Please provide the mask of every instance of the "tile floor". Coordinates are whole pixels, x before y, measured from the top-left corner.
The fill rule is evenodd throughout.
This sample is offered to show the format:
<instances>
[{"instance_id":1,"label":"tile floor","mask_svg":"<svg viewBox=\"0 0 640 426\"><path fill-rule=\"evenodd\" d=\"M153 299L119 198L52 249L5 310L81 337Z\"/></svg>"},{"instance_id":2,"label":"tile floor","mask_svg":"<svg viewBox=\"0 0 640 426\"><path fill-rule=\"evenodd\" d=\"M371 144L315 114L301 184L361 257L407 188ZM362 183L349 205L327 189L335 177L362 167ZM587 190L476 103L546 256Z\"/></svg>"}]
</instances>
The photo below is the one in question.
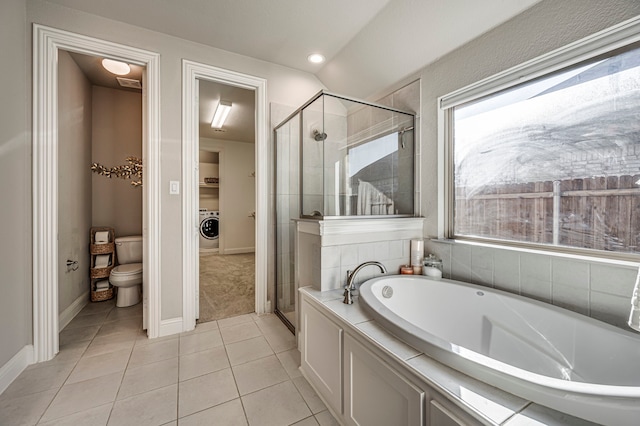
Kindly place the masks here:
<instances>
[{"instance_id":1,"label":"tile floor","mask_svg":"<svg viewBox=\"0 0 640 426\"><path fill-rule=\"evenodd\" d=\"M113 301L89 304L60 334L60 352L53 360L28 367L0 397L0 425L70 425L74 426L125 425L336 425L335 420L298 370L300 354L295 347L295 338L275 315L248 314L201 324L192 332L150 340L141 329L141 304L128 308L115 308Z\"/></svg>"}]
</instances>

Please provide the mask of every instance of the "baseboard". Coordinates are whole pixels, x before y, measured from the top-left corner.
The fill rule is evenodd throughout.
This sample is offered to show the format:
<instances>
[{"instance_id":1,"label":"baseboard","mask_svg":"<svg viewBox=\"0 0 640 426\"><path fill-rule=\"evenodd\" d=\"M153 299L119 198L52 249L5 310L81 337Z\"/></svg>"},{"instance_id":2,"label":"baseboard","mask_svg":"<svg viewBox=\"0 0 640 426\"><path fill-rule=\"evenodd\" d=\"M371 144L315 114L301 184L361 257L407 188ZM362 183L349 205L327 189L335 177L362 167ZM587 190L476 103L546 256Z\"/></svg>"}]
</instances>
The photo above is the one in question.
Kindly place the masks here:
<instances>
[{"instance_id":1,"label":"baseboard","mask_svg":"<svg viewBox=\"0 0 640 426\"><path fill-rule=\"evenodd\" d=\"M34 354L32 345L26 345L4 365L0 369L0 394L2 394L27 366L32 365Z\"/></svg>"},{"instance_id":2,"label":"baseboard","mask_svg":"<svg viewBox=\"0 0 640 426\"><path fill-rule=\"evenodd\" d=\"M158 337L168 336L169 335L181 333L183 330L183 318L181 317L165 320L161 320Z\"/></svg>"},{"instance_id":3,"label":"baseboard","mask_svg":"<svg viewBox=\"0 0 640 426\"><path fill-rule=\"evenodd\" d=\"M89 300L89 293L83 293L68 307L61 313L59 315L59 330L62 331L71 321L87 304Z\"/></svg>"},{"instance_id":4,"label":"baseboard","mask_svg":"<svg viewBox=\"0 0 640 426\"><path fill-rule=\"evenodd\" d=\"M225 249L222 254L228 255L235 254L254 253L255 251L255 247L245 247L243 248Z\"/></svg>"}]
</instances>

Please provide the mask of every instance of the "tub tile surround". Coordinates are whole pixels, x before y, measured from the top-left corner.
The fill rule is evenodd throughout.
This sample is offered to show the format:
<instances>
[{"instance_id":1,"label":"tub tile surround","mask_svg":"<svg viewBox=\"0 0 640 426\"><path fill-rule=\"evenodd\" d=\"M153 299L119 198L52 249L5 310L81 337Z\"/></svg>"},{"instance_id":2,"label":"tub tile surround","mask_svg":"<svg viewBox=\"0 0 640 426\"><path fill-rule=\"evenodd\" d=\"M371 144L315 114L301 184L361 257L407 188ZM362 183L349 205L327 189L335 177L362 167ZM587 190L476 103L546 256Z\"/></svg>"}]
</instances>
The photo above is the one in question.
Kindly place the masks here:
<instances>
[{"instance_id":1,"label":"tub tile surround","mask_svg":"<svg viewBox=\"0 0 640 426\"><path fill-rule=\"evenodd\" d=\"M617 264L526 252L522 251L435 240L425 239L425 254L433 253L443 260L443 277L487 286L550 303L611 324L626 329L632 293L639 267L631 263Z\"/></svg>"},{"instance_id":2,"label":"tub tile surround","mask_svg":"<svg viewBox=\"0 0 640 426\"><path fill-rule=\"evenodd\" d=\"M301 288L301 291L344 322L350 334L356 334L362 337L376 348L404 365L428 385L434 388L467 412L481 419L483 424L511 426L559 426L563 425L586 426L595 424L536 404L474 379L439 362L407 344L388 332L367 313L359 304L358 297L354 297L354 305L346 305L341 302L341 294L339 290L319 291L310 287Z\"/></svg>"},{"instance_id":3,"label":"tub tile surround","mask_svg":"<svg viewBox=\"0 0 640 426\"><path fill-rule=\"evenodd\" d=\"M352 219L334 219L322 221L310 220L297 220L297 262L299 287L309 286L323 291L343 288L346 282L347 271L352 271L361 263L374 260L382 263L390 274L397 274L401 265L410 263L410 240L422 238L424 218L375 218ZM361 270L356 277L356 285L382 274L377 267L368 267Z\"/></svg>"}]
</instances>

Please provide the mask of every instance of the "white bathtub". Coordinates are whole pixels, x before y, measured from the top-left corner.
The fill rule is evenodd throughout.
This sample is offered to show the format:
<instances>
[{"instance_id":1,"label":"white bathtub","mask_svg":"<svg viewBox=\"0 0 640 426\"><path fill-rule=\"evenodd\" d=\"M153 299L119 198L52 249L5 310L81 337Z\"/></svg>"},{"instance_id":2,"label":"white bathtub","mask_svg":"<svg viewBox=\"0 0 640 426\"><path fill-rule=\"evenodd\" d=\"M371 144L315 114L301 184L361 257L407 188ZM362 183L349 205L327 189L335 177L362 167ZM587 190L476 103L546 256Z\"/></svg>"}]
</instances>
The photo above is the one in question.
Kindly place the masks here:
<instances>
[{"instance_id":1,"label":"white bathtub","mask_svg":"<svg viewBox=\"0 0 640 426\"><path fill-rule=\"evenodd\" d=\"M380 324L401 339L435 359L468 375L524 398L569 414L606 425L640 425L640 336L576 313L551 305L497 290L452 280L435 280L422 276L383 276L365 282L360 288L360 302Z\"/></svg>"}]
</instances>

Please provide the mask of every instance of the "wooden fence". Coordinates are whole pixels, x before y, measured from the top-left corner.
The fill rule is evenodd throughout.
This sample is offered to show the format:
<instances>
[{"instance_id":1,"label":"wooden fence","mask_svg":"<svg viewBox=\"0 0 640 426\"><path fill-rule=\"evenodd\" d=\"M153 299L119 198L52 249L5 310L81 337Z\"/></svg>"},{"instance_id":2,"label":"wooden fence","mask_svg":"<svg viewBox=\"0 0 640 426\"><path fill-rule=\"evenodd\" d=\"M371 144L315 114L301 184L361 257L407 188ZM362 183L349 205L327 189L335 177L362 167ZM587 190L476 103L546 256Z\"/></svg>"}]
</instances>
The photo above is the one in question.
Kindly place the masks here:
<instances>
[{"instance_id":1,"label":"wooden fence","mask_svg":"<svg viewBox=\"0 0 640 426\"><path fill-rule=\"evenodd\" d=\"M455 231L457 235L477 236L538 243L552 244L611 251L640 253L640 186L635 184L640 180L640 175L633 176L602 177L517 184L494 185L477 191L462 187L455 188Z\"/></svg>"}]
</instances>

